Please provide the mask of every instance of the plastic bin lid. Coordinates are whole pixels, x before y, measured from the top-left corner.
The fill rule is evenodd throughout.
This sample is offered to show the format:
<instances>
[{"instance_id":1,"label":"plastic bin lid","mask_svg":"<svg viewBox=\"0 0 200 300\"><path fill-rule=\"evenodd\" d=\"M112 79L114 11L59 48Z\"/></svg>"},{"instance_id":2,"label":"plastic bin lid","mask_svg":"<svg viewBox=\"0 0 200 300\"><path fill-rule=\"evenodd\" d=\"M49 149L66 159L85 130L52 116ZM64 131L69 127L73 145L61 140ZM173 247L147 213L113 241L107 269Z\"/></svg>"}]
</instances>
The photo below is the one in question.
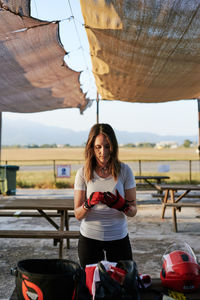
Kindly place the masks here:
<instances>
[{"instance_id":1,"label":"plastic bin lid","mask_svg":"<svg viewBox=\"0 0 200 300\"><path fill-rule=\"evenodd\" d=\"M19 170L19 166L13 165L0 165L0 168L4 168L14 170Z\"/></svg>"}]
</instances>

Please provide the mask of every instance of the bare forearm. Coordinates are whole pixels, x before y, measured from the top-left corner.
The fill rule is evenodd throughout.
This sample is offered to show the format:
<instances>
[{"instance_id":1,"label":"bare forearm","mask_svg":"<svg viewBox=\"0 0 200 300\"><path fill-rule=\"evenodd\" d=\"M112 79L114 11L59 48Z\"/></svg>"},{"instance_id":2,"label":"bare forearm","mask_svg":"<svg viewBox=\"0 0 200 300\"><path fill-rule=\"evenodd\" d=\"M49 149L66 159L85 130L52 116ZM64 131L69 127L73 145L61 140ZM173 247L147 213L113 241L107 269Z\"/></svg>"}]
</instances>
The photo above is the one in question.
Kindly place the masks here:
<instances>
[{"instance_id":1,"label":"bare forearm","mask_svg":"<svg viewBox=\"0 0 200 300\"><path fill-rule=\"evenodd\" d=\"M77 207L74 211L76 219L80 221L81 220L85 217L88 212L88 209L85 208L84 205L80 205L82 206Z\"/></svg>"},{"instance_id":2,"label":"bare forearm","mask_svg":"<svg viewBox=\"0 0 200 300\"><path fill-rule=\"evenodd\" d=\"M125 191L125 196L126 202L129 206L129 208L125 214L130 217L134 217L135 216L137 212L137 208L136 193L136 188L133 188Z\"/></svg>"}]
</instances>

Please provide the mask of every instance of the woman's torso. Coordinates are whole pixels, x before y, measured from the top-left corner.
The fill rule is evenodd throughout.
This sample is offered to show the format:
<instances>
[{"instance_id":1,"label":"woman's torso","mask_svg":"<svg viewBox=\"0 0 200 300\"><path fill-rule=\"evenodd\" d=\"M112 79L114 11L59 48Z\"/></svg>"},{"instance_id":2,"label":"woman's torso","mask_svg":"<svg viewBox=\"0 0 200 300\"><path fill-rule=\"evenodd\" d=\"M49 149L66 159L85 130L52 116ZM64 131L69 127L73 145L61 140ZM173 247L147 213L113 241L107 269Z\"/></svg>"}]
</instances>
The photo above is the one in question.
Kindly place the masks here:
<instances>
[{"instance_id":1,"label":"woman's torso","mask_svg":"<svg viewBox=\"0 0 200 300\"><path fill-rule=\"evenodd\" d=\"M80 231L83 236L94 239L105 241L122 239L126 236L128 232L126 218L125 214L115 209L109 208L106 204L99 203L90 209L85 218L81 222ZM135 181L131 169L125 164L121 163L121 171L117 181L111 176L109 176L106 178L101 178L94 170L94 178L88 182L85 181L84 174L84 167L78 170L75 181L75 189L80 190L86 190L86 196L88 199L92 192L110 192L116 194L116 189L118 190L122 197L124 197L125 190L131 188L135 187Z\"/></svg>"}]
</instances>

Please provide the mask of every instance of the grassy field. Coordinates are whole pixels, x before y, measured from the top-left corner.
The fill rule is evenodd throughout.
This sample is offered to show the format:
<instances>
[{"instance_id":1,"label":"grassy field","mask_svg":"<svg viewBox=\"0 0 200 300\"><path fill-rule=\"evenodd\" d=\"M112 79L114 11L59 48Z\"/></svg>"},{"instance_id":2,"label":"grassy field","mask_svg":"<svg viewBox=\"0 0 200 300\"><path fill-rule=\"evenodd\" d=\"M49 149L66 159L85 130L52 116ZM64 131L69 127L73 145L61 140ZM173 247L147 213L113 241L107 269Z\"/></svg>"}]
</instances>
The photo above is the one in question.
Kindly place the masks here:
<instances>
[{"instance_id":1,"label":"grassy field","mask_svg":"<svg viewBox=\"0 0 200 300\"><path fill-rule=\"evenodd\" d=\"M76 163L82 162L84 159L84 148L68 148L51 148L47 149L43 148L23 149L3 149L1 158L2 162L8 161L8 163L16 161L20 161L24 163L26 161L44 161L50 160L48 161L57 160L67 160ZM125 148L121 147L123 148L119 148L119 154L120 160L124 161L145 160L198 160L198 154L194 148L189 148L167 149L160 149L160 150L152 148Z\"/></svg>"},{"instance_id":2,"label":"grassy field","mask_svg":"<svg viewBox=\"0 0 200 300\"><path fill-rule=\"evenodd\" d=\"M17 165L21 166L26 165L52 165L54 160L56 165L57 164L65 163L74 164L84 163L84 148L60 148L56 149L50 148L48 149L40 148L34 149L2 149L2 164ZM142 161L149 161L157 160L161 161L194 160L198 163L199 157L194 148L162 149L161 150L149 148L119 148L119 155L121 161L128 162L141 160ZM72 178L66 179L55 178L53 170L45 171L23 171L19 170L17 173L17 188L72 188L74 182L75 172L72 172L71 177ZM188 169L184 172L178 173L172 172L166 173L170 178L170 183L189 183ZM200 183L200 176L197 172L192 174L192 183ZM143 172L142 175L161 175L154 172L148 173ZM137 172L135 175L139 175Z\"/></svg>"}]
</instances>

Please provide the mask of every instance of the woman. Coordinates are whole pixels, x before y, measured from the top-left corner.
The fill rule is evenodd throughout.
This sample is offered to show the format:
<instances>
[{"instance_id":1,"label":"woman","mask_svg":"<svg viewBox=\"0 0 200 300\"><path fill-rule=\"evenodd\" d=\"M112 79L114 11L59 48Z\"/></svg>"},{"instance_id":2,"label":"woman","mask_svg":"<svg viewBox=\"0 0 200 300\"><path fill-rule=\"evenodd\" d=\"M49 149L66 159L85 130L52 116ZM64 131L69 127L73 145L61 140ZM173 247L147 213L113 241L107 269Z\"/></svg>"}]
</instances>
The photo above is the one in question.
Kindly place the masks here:
<instances>
[{"instance_id":1,"label":"woman","mask_svg":"<svg viewBox=\"0 0 200 300\"><path fill-rule=\"evenodd\" d=\"M91 128L85 149L85 165L77 171L74 188L75 216L78 220L81 220L80 231L80 236L78 244L78 253L81 266L84 267L88 264L96 263L105 259L104 252L108 261L116 262L120 260L127 260L132 259L132 252L128 234L126 216L132 217L136 215L137 211L136 202L136 186L133 174L129 166L119 161L118 156L118 143L114 132L111 126L107 124L96 124Z\"/></svg>"}]
</instances>

